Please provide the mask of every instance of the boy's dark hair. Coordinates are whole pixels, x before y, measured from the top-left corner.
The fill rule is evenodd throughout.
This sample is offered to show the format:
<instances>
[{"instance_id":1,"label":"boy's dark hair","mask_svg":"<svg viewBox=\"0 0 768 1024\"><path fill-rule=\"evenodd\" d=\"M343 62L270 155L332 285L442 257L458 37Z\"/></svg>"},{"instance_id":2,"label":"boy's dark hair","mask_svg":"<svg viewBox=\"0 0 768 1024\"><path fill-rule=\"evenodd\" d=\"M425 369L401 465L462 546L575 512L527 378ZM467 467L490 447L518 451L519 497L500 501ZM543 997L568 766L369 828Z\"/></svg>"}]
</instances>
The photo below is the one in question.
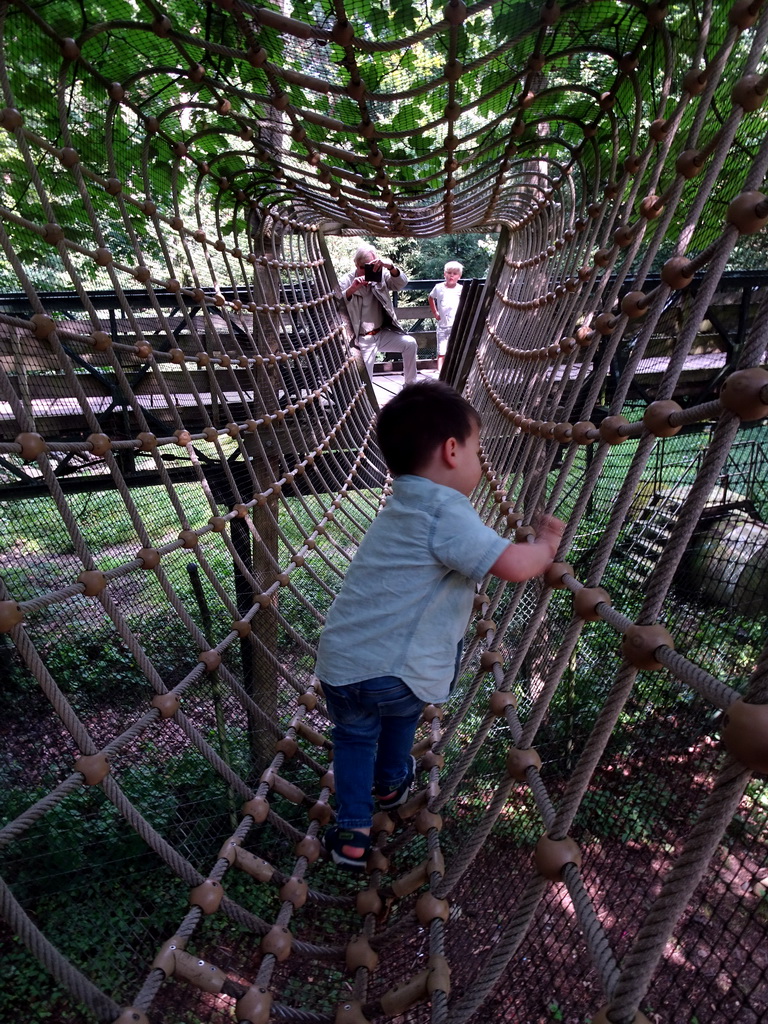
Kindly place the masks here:
<instances>
[{"instance_id":1,"label":"boy's dark hair","mask_svg":"<svg viewBox=\"0 0 768 1024\"><path fill-rule=\"evenodd\" d=\"M436 449L448 438L454 437L462 443L466 441L475 425L480 426L481 417L474 407L453 388L437 380L407 385L380 410L377 420L376 429L379 445L387 465L393 476L416 473L425 466Z\"/></svg>"}]
</instances>

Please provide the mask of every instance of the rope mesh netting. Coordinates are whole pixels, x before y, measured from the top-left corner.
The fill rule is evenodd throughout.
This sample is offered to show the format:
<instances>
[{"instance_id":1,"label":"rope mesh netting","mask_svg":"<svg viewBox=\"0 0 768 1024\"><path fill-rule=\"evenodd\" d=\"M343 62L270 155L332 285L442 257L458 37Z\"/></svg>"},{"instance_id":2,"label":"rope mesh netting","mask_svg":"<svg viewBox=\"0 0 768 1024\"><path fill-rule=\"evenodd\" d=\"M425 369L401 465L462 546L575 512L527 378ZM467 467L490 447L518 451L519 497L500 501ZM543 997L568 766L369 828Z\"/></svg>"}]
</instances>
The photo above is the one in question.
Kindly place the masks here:
<instances>
[{"instance_id":1,"label":"rope mesh netting","mask_svg":"<svg viewBox=\"0 0 768 1024\"><path fill-rule=\"evenodd\" d=\"M4 1018L73 1021L431 1021L759 1022L768 1014L765 889L768 666L765 645L768 487L765 470L767 290L755 289L736 345L702 355L701 332L735 251L759 253L768 219L767 16L762 2L512 2L296 2L283 8L180 0L55 0L1 5L0 343L0 663L3 673L0 852ZM313 659L324 616L391 484L373 434L376 398L337 300L326 236L423 237L483 230L499 235L485 287L468 285L442 372L482 413L483 478L472 499L484 522L525 544L543 510L568 521L558 560L544 578L520 585L488 579L467 634L460 684L444 709L428 707L418 736L419 788L397 816L378 815L367 881L352 882L321 856L318 836L334 814L331 742Z\"/></svg>"}]
</instances>

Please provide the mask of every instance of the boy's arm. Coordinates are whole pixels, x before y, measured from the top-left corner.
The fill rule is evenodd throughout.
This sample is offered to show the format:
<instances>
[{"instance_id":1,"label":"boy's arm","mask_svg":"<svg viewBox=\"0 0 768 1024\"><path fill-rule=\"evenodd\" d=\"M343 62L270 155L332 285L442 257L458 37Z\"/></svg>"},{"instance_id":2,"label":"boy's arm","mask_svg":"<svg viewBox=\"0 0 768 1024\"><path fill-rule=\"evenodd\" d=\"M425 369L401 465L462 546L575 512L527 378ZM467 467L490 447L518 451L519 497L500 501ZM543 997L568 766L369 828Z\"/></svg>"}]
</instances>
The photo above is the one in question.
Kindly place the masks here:
<instances>
[{"instance_id":1,"label":"boy's arm","mask_svg":"<svg viewBox=\"0 0 768 1024\"><path fill-rule=\"evenodd\" d=\"M536 540L532 543L510 544L507 548L490 568L492 574L502 579L513 582L521 582L532 578L542 573L552 562L557 552L565 526L559 519L545 515L539 525Z\"/></svg>"},{"instance_id":2,"label":"boy's arm","mask_svg":"<svg viewBox=\"0 0 768 1024\"><path fill-rule=\"evenodd\" d=\"M437 308L435 301L431 295L428 298L428 300L433 317L436 321L440 321L440 315Z\"/></svg>"}]
</instances>

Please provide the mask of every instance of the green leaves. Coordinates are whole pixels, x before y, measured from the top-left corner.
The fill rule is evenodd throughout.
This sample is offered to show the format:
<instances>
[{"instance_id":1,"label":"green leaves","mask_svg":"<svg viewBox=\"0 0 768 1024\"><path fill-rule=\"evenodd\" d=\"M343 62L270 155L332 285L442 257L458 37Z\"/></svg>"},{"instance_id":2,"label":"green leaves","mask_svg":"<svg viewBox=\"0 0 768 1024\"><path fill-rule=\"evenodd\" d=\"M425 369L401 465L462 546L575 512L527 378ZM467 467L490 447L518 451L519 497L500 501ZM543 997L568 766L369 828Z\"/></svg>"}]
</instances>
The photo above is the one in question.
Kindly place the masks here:
<instances>
[{"instance_id":1,"label":"green leaves","mask_svg":"<svg viewBox=\"0 0 768 1024\"><path fill-rule=\"evenodd\" d=\"M479 86L479 93L485 97L478 105L477 111L481 116L500 113L508 104L512 86L512 76L508 68L495 68L484 76Z\"/></svg>"},{"instance_id":2,"label":"green leaves","mask_svg":"<svg viewBox=\"0 0 768 1024\"><path fill-rule=\"evenodd\" d=\"M393 28L402 33L415 32L417 25L418 11L414 4L409 2L409 0L398 0L393 9Z\"/></svg>"}]
</instances>

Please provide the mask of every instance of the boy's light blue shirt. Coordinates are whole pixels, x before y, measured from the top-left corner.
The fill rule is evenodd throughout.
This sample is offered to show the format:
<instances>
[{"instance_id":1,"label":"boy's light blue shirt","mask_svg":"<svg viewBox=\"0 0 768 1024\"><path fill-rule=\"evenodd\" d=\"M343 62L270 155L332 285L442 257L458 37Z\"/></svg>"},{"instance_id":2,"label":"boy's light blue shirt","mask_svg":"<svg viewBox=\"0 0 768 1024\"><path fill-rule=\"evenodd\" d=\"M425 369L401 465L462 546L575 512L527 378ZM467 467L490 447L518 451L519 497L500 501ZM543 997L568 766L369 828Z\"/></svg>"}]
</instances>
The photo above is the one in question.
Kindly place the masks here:
<instances>
[{"instance_id":1,"label":"boy's light blue shirt","mask_svg":"<svg viewBox=\"0 0 768 1024\"><path fill-rule=\"evenodd\" d=\"M396 478L387 504L368 529L346 575L342 588L332 605L318 647L316 674L325 684L341 686L385 675L399 676L425 702L441 703L447 699L454 673L456 649L465 632L472 609L475 587L510 543L484 524L467 498L457 490L413 474Z\"/></svg>"}]
</instances>

